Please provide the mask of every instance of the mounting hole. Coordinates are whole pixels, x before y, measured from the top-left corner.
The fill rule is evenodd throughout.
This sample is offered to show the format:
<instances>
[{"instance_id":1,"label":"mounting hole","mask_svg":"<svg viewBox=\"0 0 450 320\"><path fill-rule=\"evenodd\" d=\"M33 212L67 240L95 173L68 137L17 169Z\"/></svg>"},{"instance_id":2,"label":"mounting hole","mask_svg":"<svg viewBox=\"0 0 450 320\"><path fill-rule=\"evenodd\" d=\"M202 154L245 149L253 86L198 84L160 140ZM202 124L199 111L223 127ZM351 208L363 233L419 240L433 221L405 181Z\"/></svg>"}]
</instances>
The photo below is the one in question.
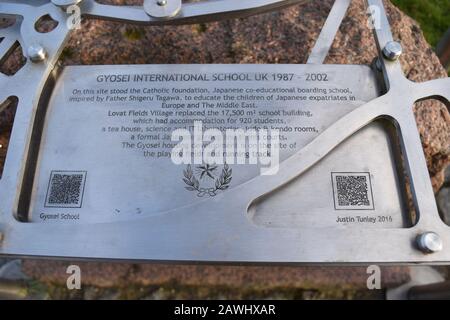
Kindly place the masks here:
<instances>
[{"instance_id":1,"label":"mounting hole","mask_svg":"<svg viewBox=\"0 0 450 320\"><path fill-rule=\"evenodd\" d=\"M11 96L1 103L0 101L0 164L0 180L2 176L4 163L5 161L9 143L9 139L11 134L12 129L18 103L18 98L15 96Z\"/></svg>"},{"instance_id":2,"label":"mounting hole","mask_svg":"<svg viewBox=\"0 0 450 320\"><path fill-rule=\"evenodd\" d=\"M35 24L35 30L40 33L47 33L52 31L57 27L59 23L55 20L48 14L46 14L38 19Z\"/></svg>"},{"instance_id":3,"label":"mounting hole","mask_svg":"<svg viewBox=\"0 0 450 320\"><path fill-rule=\"evenodd\" d=\"M8 76L12 76L18 72L26 63L26 59L23 53L22 48L19 42L15 41L6 52L3 57L0 57L0 73ZM0 38L0 43L4 41L8 41L8 39Z\"/></svg>"}]
</instances>

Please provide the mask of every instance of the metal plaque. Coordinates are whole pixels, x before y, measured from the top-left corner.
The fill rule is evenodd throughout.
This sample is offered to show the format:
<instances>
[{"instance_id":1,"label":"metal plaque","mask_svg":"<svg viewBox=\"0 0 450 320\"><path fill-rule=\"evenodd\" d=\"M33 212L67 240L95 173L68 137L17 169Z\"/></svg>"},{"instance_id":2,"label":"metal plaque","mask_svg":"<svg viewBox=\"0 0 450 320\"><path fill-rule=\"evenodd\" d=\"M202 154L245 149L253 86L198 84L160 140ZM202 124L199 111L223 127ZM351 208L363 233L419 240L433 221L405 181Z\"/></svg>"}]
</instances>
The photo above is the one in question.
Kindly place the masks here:
<instances>
[{"instance_id":1,"label":"metal plaque","mask_svg":"<svg viewBox=\"0 0 450 320\"><path fill-rule=\"evenodd\" d=\"M186 165L172 163L171 152L177 142L172 140L171 132L180 128L192 129L196 121L202 123L202 129L219 128L225 136L225 129L247 129L275 128L280 131L280 162L299 151L339 118L377 96L376 81L370 68L363 66L312 65L308 66L266 65L149 65L143 66L76 66L66 68L53 91L43 126L31 200L27 220L33 223L96 223L148 218L216 197L225 192L229 192L260 175L262 163L250 164L249 155L243 156L244 164L229 164L231 180L225 191L214 187L225 165L215 165L210 172L202 171L203 163L192 164L193 177L199 181L199 187L192 189L185 180ZM302 225L327 226L350 225L381 228L402 227L405 223L396 173L386 161L395 163L389 136L381 121L364 129L292 185L255 207L249 222L268 227L298 227ZM360 196L344 195L344 184L353 182L355 177L364 179ZM247 139L244 152L249 152ZM183 213L189 215L190 209L185 209ZM250 212L241 212L243 218Z\"/></svg>"},{"instance_id":2,"label":"metal plaque","mask_svg":"<svg viewBox=\"0 0 450 320\"><path fill-rule=\"evenodd\" d=\"M44 0L34 5L0 0L0 14L20 17L11 27L0 30L0 64L16 44L21 44L27 58L25 65L13 76L0 75L0 103L14 96L19 100L0 186L0 254L21 256L193 262L258 263L419 263L438 264L450 261L450 227L441 220L438 214L412 109L414 102L435 96L448 105L450 88L448 78L415 84L404 77L398 60L402 46L393 40L381 0L368 0L368 12L372 14L379 55L373 66L322 64L351 0L336 0L306 65L182 65L58 66L58 58L72 30L65 10L70 9L88 19L103 19L154 25L201 22L253 14L303 2L299 0L205 1L185 2L169 0L156 6L154 0L145 0L142 6L108 6L89 0L66 2ZM35 28L36 21L49 14L59 25L50 33L38 33Z\"/></svg>"}]
</instances>

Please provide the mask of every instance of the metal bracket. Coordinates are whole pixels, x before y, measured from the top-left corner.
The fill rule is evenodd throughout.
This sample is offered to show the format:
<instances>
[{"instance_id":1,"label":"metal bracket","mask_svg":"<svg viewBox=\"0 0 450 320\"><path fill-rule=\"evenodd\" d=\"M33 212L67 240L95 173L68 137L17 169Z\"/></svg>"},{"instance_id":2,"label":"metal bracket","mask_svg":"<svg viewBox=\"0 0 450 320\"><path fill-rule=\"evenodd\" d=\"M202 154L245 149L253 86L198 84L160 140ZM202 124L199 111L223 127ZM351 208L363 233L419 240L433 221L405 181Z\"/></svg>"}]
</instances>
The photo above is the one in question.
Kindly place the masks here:
<instances>
[{"instance_id":1,"label":"metal bracket","mask_svg":"<svg viewBox=\"0 0 450 320\"><path fill-rule=\"evenodd\" d=\"M340 26L350 4L352 0L336 0L323 27L315 45L312 50L308 59L307 63L312 64L321 64L324 62L327 55L331 47L336 34Z\"/></svg>"},{"instance_id":2,"label":"metal bracket","mask_svg":"<svg viewBox=\"0 0 450 320\"><path fill-rule=\"evenodd\" d=\"M223 195L222 200L232 204L231 210L238 212L245 211L249 203L266 195L296 178L321 160L341 143L361 128L379 118L387 118L395 123L400 133L402 152L410 180L415 209L418 215L418 223L409 229L354 230L350 233L346 230L338 229L333 231L334 243L330 245L326 235L313 230L294 231L278 230L264 231L236 224L235 232L256 246L263 241L269 243L270 255L262 251L254 252L249 260L243 251L230 259L227 246L194 259L199 261L280 262L339 262L332 257L337 247L349 248L339 261L356 262L403 263L441 263L450 261L450 228L439 218L416 124L412 108L414 102L433 97L439 98L449 107L450 83L448 78L419 83L415 83L406 79L396 58L398 46L393 40L384 8L381 0L368 0L368 4L379 9L380 24L375 30L381 65L387 93L363 105L341 118L300 151L282 163L278 174L273 176L259 176L246 184L246 193L239 188ZM61 227L57 232L49 231L49 225L34 226L16 220L11 213L17 216L20 209L18 195L28 188L26 181L27 154L34 146L29 144L40 99L48 81L54 81L56 76L54 66L71 32L66 25L66 13L52 2L42 0L36 5L6 1L0 1L0 15L19 17L14 27L0 30L0 37L5 38L0 44L0 62L18 40L29 56L24 67L12 76L0 75L0 102L14 95L20 99L3 176L0 182L0 221L8 226L8 245L1 248L0 253L9 254L119 258L113 248L101 252L94 250L86 254L76 249L66 250L60 246L45 251L45 244L55 239L61 242L70 240L82 241L84 235L95 232L92 226L82 226L73 233L68 226ZM300 0L250 0L234 2L216 0L185 3L179 8L161 16L146 0L143 7L124 7L99 4L93 0L83 0L79 5L84 18L111 20L151 25L194 23L250 15L304 2ZM318 64L323 62L337 30L349 5L350 0L337 0L307 63ZM420 253L415 243L417 236L421 244L430 231L438 236L444 250L428 254ZM46 34L39 34L33 26L39 18L48 14L59 23L55 30ZM131 259L148 259L147 253L154 259L193 260L188 253L171 256L169 247L164 257L148 251L139 251ZM307 247L317 242L322 244L322 251L304 254L297 248L300 241ZM31 239L33 233L40 233L41 248L23 239ZM185 243L188 252L200 251L201 243ZM207 205L201 201L190 209L199 211ZM105 232L114 230L120 226L104 226ZM274 245L275 241L283 242L283 251ZM218 210L218 218L226 213Z\"/></svg>"}]
</instances>

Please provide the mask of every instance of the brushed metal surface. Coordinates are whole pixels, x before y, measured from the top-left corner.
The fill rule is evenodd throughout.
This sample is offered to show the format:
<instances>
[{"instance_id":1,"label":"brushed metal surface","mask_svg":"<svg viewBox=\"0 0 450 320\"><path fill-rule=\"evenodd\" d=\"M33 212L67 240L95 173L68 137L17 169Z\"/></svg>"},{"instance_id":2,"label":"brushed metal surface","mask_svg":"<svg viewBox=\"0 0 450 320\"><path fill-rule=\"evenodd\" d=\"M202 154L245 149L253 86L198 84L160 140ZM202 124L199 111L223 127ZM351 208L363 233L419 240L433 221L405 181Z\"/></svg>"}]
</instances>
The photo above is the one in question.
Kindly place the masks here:
<instances>
[{"instance_id":1,"label":"brushed metal surface","mask_svg":"<svg viewBox=\"0 0 450 320\"><path fill-rule=\"evenodd\" d=\"M171 188L173 181L181 183L182 170L177 172L162 165L155 176L160 177L170 172L167 180L147 176L140 169L149 170L138 153L125 155L117 150L117 138L89 134L97 128L101 131L102 105L78 112L81 105L65 102L71 91L64 87L79 80L66 78L82 70L99 70L112 67L71 67L61 72L55 66L70 34L66 13L48 1L31 4L1 0L0 14L19 18L13 26L1 30L0 59L7 54L16 41L26 50L37 42L46 52L44 59L34 62L30 60L13 76L0 75L0 101L15 95L19 101L0 188L0 255L165 261L277 263L411 263L440 264L450 262L450 229L439 217L412 108L414 102L433 97L441 100L449 107L449 78L419 83L410 82L402 72L399 61L386 60L380 52L393 40L382 0L367 0L379 25L374 30L379 53L380 79L376 86L386 89L378 96L371 72L367 67L310 65L304 66L215 66L211 68L286 70L336 71L336 78L327 85L341 86L361 84L355 93L362 96L349 104L315 103L313 107L320 111L314 121L320 128L316 135L301 135L298 147L284 153L278 173L272 176L255 175L257 168L246 170L234 169L232 187L213 197L192 201L192 193L181 196ZM86 0L79 7L84 18L113 20L138 24L177 24L209 21L258 13L295 4L303 1L250 0L237 2L223 1L203 1L183 4L179 15L164 21L151 19L140 6L109 6ZM68 170L82 179L85 196L76 208L60 207L68 214L80 210L80 219L40 221L41 213L61 211L48 201L44 191L52 175L62 174ZM366 200L363 218L371 212L387 217L387 223L354 222L358 215L336 199L337 176L356 174L370 181L371 199ZM345 1L339 1L329 18L330 22L316 44L317 63L323 60L338 21L342 18ZM442 240L442 251L424 254L416 244L417 235L433 232ZM48 14L60 24L51 32L41 35L34 27L39 18ZM413 210L406 208L403 176L404 171L410 183ZM180 66L160 66L164 72ZM105 210L86 210L87 206L97 209L104 204ZM113 69L153 68L125 66ZM90 77L82 77L81 84L88 84ZM129 177L134 177L138 185L131 185ZM123 192L131 199L124 203ZM355 74L358 81L349 80ZM120 203L126 213L117 208ZM412 210L417 219L412 221Z\"/></svg>"},{"instance_id":2,"label":"brushed metal surface","mask_svg":"<svg viewBox=\"0 0 450 320\"><path fill-rule=\"evenodd\" d=\"M33 222L83 223L108 222L141 218L158 214L205 200L195 192L187 191L182 180L185 165L175 165L167 155L171 150L170 134L174 129L192 126L193 122L177 124L166 123L156 124L157 120L183 121L188 119L204 121L221 120L224 124L204 124L204 128L242 128L270 126L282 128L283 144L296 146L281 149L281 162L297 152L343 115L377 96L376 80L372 72L367 66L307 65L161 65L129 66L73 66L65 69L53 91L44 121L29 213L25 214ZM310 195L301 201L296 200L295 194L301 196L304 192L294 188L292 198L273 208L274 215L280 217L280 211L292 210L311 224L311 220L329 221L323 225L335 225L338 214L334 207L331 172L370 172L376 188L377 210L369 213L373 217L384 214L394 216L394 221L374 225L403 227L395 173L386 161L393 162L386 132L374 127L358 139L359 143L342 146L341 153L331 157L331 163L305 182ZM51 173L56 172L86 172L82 208L65 208L63 204L47 206ZM231 81L111 82L104 82L106 77L113 75L115 80L128 80L130 75L142 74L155 75L203 74L211 79L216 74L236 74L245 78L260 74L289 74L295 74L292 81ZM196 107L175 109L167 107L185 105L206 94L189 94L194 100L184 100L185 94L175 94L172 90L195 89L207 90L211 93L215 90L274 90L278 88L300 90L305 93L277 93L274 97L306 97L306 101L290 100L258 101L249 99L249 94L234 93L209 94L223 99L212 103L213 107L203 107L202 102L192 103ZM229 191L260 175L260 164L229 164L233 172ZM327 81L306 81L308 74L327 75ZM352 98L355 101L326 101L309 99L329 97ZM225 103L224 96L238 104L238 108L220 107ZM184 113L170 116L152 115L152 112L178 112ZM151 90L167 90L170 94L145 94ZM181 98L175 103L161 101L162 97ZM198 116L185 116L188 111L206 113ZM217 116L204 116L209 109L218 112ZM213 180L206 177L199 181L208 186ZM265 124L265 120L282 121L282 124ZM114 90L123 94L96 94ZM252 108L241 108L241 104L255 104ZM151 120L152 124L135 122L142 119ZM236 125L226 121L229 117L236 119ZM329 94L329 90L352 93ZM234 110L243 111L237 115L229 115ZM285 220L280 225L290 225L292 221ZM293 111L302 112L300 116L291 115ZM292 128L300 128L306 132L295 132ZM217 175L222 170L220 166L213 174ZM252 94L260 97L274 94ZM118 97L120 101L106 101ZM237 100L241 96L246 96L245 100ZM146 98L139 103L138 97Z\"/></svg>"}]
</instances>

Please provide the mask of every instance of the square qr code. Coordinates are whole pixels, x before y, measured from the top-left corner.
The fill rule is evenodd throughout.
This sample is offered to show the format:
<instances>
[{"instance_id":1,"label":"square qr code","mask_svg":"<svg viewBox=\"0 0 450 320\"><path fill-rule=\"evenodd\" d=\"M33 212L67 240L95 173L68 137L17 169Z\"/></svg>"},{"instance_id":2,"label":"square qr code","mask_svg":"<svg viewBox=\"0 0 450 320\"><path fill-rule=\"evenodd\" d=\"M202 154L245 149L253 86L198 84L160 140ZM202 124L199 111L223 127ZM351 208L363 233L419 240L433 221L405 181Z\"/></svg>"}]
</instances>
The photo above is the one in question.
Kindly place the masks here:
<instances>
[{"instance_id":1,"label":"square qr code","mask_svg":"<svg viewBox=\"0 0 450 320\"><path fill-rule=\"evenodd\" d=\"M370 173L366 172L356 172L352 173L342 172L332 172L332 180L334 199L335 210L374 210L374 206L371 182L370 177Z\"/></svg>"},{"instance_id":2,"label":"square qr code","mask_svg":"<svg viewBox=\"0 0 450 320\"><path fill-rule=\"evenodd\" d=\"M75 208L81 208L87 171L52 171L50 177L47 193L45 207Z\"/></svg>"}]
</instances>

